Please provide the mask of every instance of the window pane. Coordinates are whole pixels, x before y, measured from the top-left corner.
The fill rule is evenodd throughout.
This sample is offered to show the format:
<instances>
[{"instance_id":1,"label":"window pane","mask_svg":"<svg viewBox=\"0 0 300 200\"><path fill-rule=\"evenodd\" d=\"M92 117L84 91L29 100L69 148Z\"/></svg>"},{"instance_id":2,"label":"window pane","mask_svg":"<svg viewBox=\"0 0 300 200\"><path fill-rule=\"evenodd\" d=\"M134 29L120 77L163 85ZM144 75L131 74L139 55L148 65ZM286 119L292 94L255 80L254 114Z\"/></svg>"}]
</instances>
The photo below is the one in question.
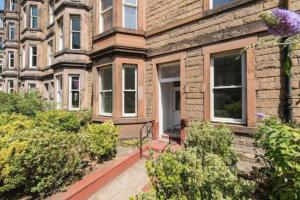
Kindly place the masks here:
<instances>
[{"instance_id":1,"label":"window pane","mask_svg":"<svg viewBox=\"0 0 300 200\"><path fill-rule=\"evenodd\" d=\"M80 100L79 95L79 91L71 91L72 99L72 108L79 108L79 98Z\"/></svg>"},{"instance_id":2,"label":"window pane","mask_svg":"<svg viewBox=\"0 0 300 200\"><path fill-rule=\"evenodd\" d=\"M32 53L33 55L37 55L37 47L32 47Z\"/></svg>"},{"instance_id":3,"label":"window pane","mask_svg":"<svg viewBox=\"0 0 300 200\"><path fill-rule=\"evenodd\" d=\"M112 113L112 92L104 92L106 93L102 93L101 97L102 111L104 113Z\"/></svg>"},{"instance_id":4,"label":"window pane","mask_svg":"<svg viewBox=\"0 0 300 200\"><path fill-rule=\"evenodd\" d=\"M73 32L72 35L72 48L75 49L80 49L80 33L78 32Z\"/></svg>"},{"instance_id":5,"label":"window pane","mask_svg":"<svg viewBox=\"0 0 300 200\"><path fill-rule=\"evenodd\" d=\"M80 17L77 16L73 16L72 19L72 30L75 31L80 31Z\"/></svg>"},{"instance_id":6,"label":"window pane","mask_svg":"<svg viewBox=\"0 0 300 200\"><path fill-rule=\"evenodd\" d=\"M38 16L37 7L33 7L32 6L31 11L32 16Z\"/></svg>"},{"instance_id":7,"label":"window pane","mask_svg":"<svg viewBox=\"0 0 300 200\"><path fill-rule=\"evenodd\" d=\"M101 5L102 11L110 7L111 5L112 7L112 0L101 0Z\"/></svg>"},{"instance_id":8,"label":"window pane","mask_svg":"<svg viewBox=\"0 0 300 200\"><path fill-rule=\"evenodd\" d=\"M79 90L79 77L72 77L71 89L74 90Z\"/></svg>"},{"instance_id":9,"label":"window pane","mask_svg":"<svg viewBox=\"0 0 300 200\"><path fill-rule=\"evenodd\" d=\"M242 73L241 69L242 69L241 65L242 65L241 57L238 55L229 55L231 56L227 56L214 59L214 86L233 86L231 85L239 86L243 83L241 83L242 77Z\"/></svg>"},{"instance_id":10,"label":"window pane","mask_svg":"<svg viewBox=\"0 0 300 200\"><path fill-rule=\"evenodd\" d=\"M227 118L242 119L242 91L241 87L236 89L215 89L214 92L214 116L218 118Z\"/></svg>"},{"instance_id":11,"label":"window pane","mask_svg":"<svg viewBox=\"0 0 300 200\"><path fill-rule=\"evenodd\" d=\"M136 92L124 92L124 108L125 113L133 113L137 112L135 110L136 101L135 103L136 100L136 97L135 97Z\"/></svg>"},{"instance_id":12,"label":"window pane","mask_svg":"<svg viewBox=\"0 0 300 200\"><path fill-rule=\"evenodd\" d=\"M180 70L179 66L175 66L173 67L161 67L161 78L176 78L180 77Z\"/></svg>"},{"instance_id":13,"label":"window pane","mask_svg":"<svg viewBox=\"0 0 300 200\"><path fill-rule=\"evenodd\" d=\"M136 5L137 0L125 0L125 3L129 3L130 4Z\"/></svg>"},{"instance_id":14,"label":"window pane","mask_svg":"<svg viewBox=\"0 0 300 200\"><path fill-rule=\"evenodd\" d=\"M224 5L224 4L232 2L234 0L213 0L213 8Z\"/></svg>"},{"instance_id":15,"label":"window pane","mask_svg":"<svg viewBox=\"0 0 300 200\"><path fill-rule=\"evenodd\" d=\"M32 20L32 28L37 28L39 26L37 24L38 20L35 16Z\"/></svg>"},{"instance_id":16,"label":"window pane","mask_svg":"<svg viewBox=\"0 0 300 200\"><path fill-rule=\"evenodd\" d=\"M175 91L175 109L176 111L180 111L180 100L181 96L180 95L180 91Z\"/></svg>"},{"instance_id":17,"label":"window pane","mask_svg":"<svg viewBox=\"0 0 300 200\"><path fill-rule=\"evenodd\" d=\"M102 17L103 17L103 31L106 31L112 28L112 10L109 11L105 13L104 13Z\"/></svg>"},{"instance_id":18,"label":"window pane","mask_svg":"<svg viewBox=\"0 0 300 200\"><path fill-rule=\"evenodd\" d=\"M135 73L136 68L134 67L125 67L124 70L124 76L125 90L135 90L135 84L136 86L135 80L136 82Z\"/></svg>"},{"instance_id":19,"label":"window pane","mask_svg":"<svg viewBox=\"0 0 300 200\"><path fill-rule=\"evenodd\" d=\"M137 16L136 9L135 7L125 6L124 7L124 19L125 17L124 24L125 28L134 29L136 29L137 25Z\"/></svg>"},{"instance_id":20,"label":"window pane","mask_svg":"<svg viewBox=\"0 0 300 200\"><path fill-rule=\"evenodd\" d=\"M108 69L103 69L102 72L102 78L101 76L102 82L102 91L105 90L112 90L112 68L106 68Z\"/></svg>"}]
</instances>

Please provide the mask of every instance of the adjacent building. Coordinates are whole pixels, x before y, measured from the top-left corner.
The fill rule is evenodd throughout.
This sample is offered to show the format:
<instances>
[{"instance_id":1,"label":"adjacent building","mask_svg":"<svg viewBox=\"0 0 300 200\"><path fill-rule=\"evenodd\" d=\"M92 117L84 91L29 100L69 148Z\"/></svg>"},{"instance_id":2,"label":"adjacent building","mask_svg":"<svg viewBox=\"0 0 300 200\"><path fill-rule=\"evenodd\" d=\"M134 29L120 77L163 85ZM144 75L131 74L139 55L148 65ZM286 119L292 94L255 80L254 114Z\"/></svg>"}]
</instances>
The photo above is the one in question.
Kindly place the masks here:
<instances>
[{"instance_id":1,"label":"adjacent building","mask_svg":"<svg viewBox=\"0 0 300 200\"><path fill-rule=\"evenodd\" d=\"M273 46L250 48L241 54L242 48L271 37L259 16L262 13L278 7L286 7L299 13L300 7L300 0L150 0L47 0L6 0L3 16L4 36L0 33L3 43L3 90L7 92L38 90L47 101L53 102L57 109L66 109L71 111L91 108L94 122L102 122L110 120L121 127L122 138L138 136L142 126L147 122L151 122L153 126L153 139L170 136L183 138L185 134L185 126L192 120L210 121L214 123L226 123L237 135L237 145L247 154L253 130L256 125L256 113L262 112L269 115L283 116L285 104L285 82L282 70L282 57L279 47ZM299 102L300 84L300 49L295 54L292 75L292 93L294 119L300 123L300 106Z\"/></svg>"}]
</instances>

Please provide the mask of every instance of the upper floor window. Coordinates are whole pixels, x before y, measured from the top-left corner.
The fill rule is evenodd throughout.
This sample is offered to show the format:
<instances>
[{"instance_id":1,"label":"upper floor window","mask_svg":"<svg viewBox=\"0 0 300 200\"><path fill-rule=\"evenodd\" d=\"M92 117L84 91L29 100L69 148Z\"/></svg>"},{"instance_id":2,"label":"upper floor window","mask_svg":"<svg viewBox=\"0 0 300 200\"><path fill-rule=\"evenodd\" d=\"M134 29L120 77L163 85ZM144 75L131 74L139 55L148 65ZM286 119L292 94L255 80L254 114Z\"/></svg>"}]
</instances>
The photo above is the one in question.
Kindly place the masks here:
<instances>
[{"instance_id":1,"label":"upper floor window","mask_svg":"<svg viewBox=\"0 0 300 200\"><path fill-rule=\"evenodd\" d=\"M10 0L10 11L16 11L16 0Z\"/></svg>"},{"instance_id":2,"label":"upper floor window","mask_svg":"<svg viewBox=\"0 0 300 200\"><path fill-rule=\"evenodd\" d=\"M49 20L49 24L52 24L54 21L54 15L52 6L49 4L48 7Z\"/></svg>"},{"instance_id":3,"label":"upper floor window","mask_svg":"<svg viewBox=\"0 0 300 200\"><path fill-rule=\"evenodd\" d=\"M13 23L9 23L8 26L8 39L11 40L15 40L15 30L16 32L15 28L15 24Z\"/></svg>"},{"instance_id":4,"label":"upper floor window","mask_svg":"<svg viewBox=\"0 0 300 200\"><path fill-rule=\"evenodd\" d=\"M23 18L22 16L23 22L23 28L26 28L27 26L27 22L26 11L26 7L24 7L22 14Z\"/></svg>"},{"instance_id":5,"label":"upper floor window","mask_svg":"<svg viewBox=\"0 0 300 200\"><path fill-rule=\"evenodd\" d=\"M137 29L137 0L123 0L123 24L124 28L135 29Z\"/></svg>"},{"instance_id":6,"label":"upper floor window","mask_svg":"<svg viewBox=\"0 0 300 200\"><path fill-rule=\"evenodd\" d=\"M0 37L0 50L4 49L3 48L3 39L4 38Z\"/></svg>"},{"instance_id":7,"label":"upper floor window","mask_svg":"<svg viewBox=\"0 0 300 200\"><path fill-rule=\"evenodd\" d=\"M58 46L59 50L58 48L59 51L63 50L64 46L64 26L63 19L62 19L58 22L59 28L59 32L58 37L59 35L58 42Z\"/></svg>"},{"instance_id":8,"label":"upper floor window","mask_svg":"<svg viewBox=\"0 0 300 200\"><path fill-rule=\"evenodd\" d=\"M210 0L210 8L215 8L231 2L234 0Z\"/></svg>"},{"instance_id":9,"label":"upper floor window","mask_svg":"<svg viewBox=\"0 0 300 200\"><path fill-rule=\"evenodd\" d=\"M0 17L0 28L3 28L3 17Z\"/></svg>"},{"instance_id":10,"label":"upper floor window","mask_svg":"<svg viewBox=\"0 0 300 200\"><path fill-rule=\"evenodd\" d=\"M69 77L69 110L78 110L80 107L80 79L79 75L72 75L70 76Z\"/></svg>"},{"instance_id":11,"label":"upper floor window","mask_svg":"<svg viewBox=\"0 0 300 200\"><path fill-rule=\"evenodd\" d=\"M211 75L211 96L212 94L211 111L212 109L211 115L212 121L220 122L235 123L245 123L245 88L246 84L245 75L245 55L239 56L239 54L232 54L230 55L226 55L216 56L212 58Z\"/></svg>"},{"instance_id":12,"label":"upper floor window","mask_svg":"<svg viewBox=\"0 0 300 200\"><path fill-rule=\"evenodd\" d=\"M53 59L53 41L50 41L48 44L48 65L52 65Z\"/></svg>"},{"instance_id":13,"label":"upper floor window","mask_svg":"<svg viewBox=\"0 0 300 200\"><path fill-rule=\"evenodd\" d=\"M71 49L80 49L80 39L81 41L80 32L81 27L80 24L80 16L71 16Z\"/></svg>"},{"instance_id":14,"label":"upper floor window","mask_svg":"<svg viewBox=\"0 0 300 200\"><path fill-rule=\"evenodd\" d=\"M10 68L14 68L14 52L13 51L9 51L8 54L8 67Z\"/></svg>"},{"instance_id":15,"label":"upper floor window","mask_svg":"<svg viewBox=\"0 0 300 200\"><path fill-rule=\"evenodd\" d=\"M24 69L26 65L25 61L26 63L26 58L25 54L26 56L25 49L25 44L22 48L22 55L21 53L22 57L22 66Z\"/></svg>"},{"instance_id":16,"label":"upper floor window","mask_svg":"<svg viewBox=\"0 0 300 200\"><path fill-rule=\"evenodd\" d=\"M31 6L30 9L30 28L38 28L38 7L36 6Z\"/></svg>"},{"instance_id":17,"label":"upper floor window","mask_svg":"<svg viewBox=\"0 0 300 200\"><path fill-rule=\"evenodd\" d=\"M108 66L110 67L105 67L100 70L100 114L106 116L110 116L112 115L113 107L113 85L112 74L113 74L112 70L112 66Z\"/></svg>"},{"instance_id":18,"label":"upper floor window","mask_svg":"<svg viewBox=\"0 0 300 200\"><path fill-rule=\"evenodd\" d=\"M104 32L112 28L113 14L113 7L112 0L100 0L100 32Z\"/></svg>"},{"instance_id":19,"label":"upper floor window","mask_svg":"<svg viewBox=\"0 0 300 200\"><path fill-rule=\"evenodd\" d=\"M132 117L137 115L137 69L136 65L129 65L127 64L123 66L123 116L128 117Z\"/></svg>"},{"instance_id":20,"label":"upper floor window","mask_svg":"<svg viewBox=\"0 0 300 200\"><path fill-rule=\"evenodd\" d=\"M37 66L37 46L30 46L30 67L32 68L36 68Z\"/></svg>"},{"instance_id":21,"label":"upper floor window","mask_svg":"<svg viewBox=\"0 0 300 200\"><path fill-rule=\"evenodd\" d=\"M3 71L3 62L4 61L0 60L0 77L2 75Z\"/></svg>"}]
</instances>

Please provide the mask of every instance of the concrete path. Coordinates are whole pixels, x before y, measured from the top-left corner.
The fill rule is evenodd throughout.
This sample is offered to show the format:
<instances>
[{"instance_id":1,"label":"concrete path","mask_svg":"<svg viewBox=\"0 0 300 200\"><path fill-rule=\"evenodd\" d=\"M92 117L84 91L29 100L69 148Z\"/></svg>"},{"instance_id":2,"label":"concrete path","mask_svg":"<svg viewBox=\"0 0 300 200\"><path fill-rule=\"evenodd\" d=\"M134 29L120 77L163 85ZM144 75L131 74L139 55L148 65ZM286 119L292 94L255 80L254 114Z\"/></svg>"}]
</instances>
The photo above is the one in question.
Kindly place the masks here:
<instances>
[{"instance_id":1,"label":"concrete path","mask_svg":"<svg viewBox=\"0 0 300 200\"><path fill-rule=\"evenodd\" d=\"M137 194L142 191L143 188L145 187L149 180L146 172L145 165L145 161L144 159L139 161L116 178L96 193L88 199L91 200L127 200L132 196Z\"/></svg>"}]
</instances>

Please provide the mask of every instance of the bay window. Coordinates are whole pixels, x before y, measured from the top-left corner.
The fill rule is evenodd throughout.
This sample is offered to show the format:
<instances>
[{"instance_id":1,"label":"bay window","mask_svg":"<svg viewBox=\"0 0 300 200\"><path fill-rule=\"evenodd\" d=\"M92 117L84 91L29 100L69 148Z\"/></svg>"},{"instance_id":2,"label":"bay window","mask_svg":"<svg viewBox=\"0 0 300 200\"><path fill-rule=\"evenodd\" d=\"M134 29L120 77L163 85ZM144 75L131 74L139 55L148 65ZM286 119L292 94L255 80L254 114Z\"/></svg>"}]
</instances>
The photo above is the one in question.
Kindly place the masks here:
<instances>
[{"instance_id":1,"label":"bay window","mask_svg":"<svg viewBox=\"0 0 300 200\"><path fill-rule=\"evenodd\" d=\"M49 19L49 25L53 23L54 21L54 15L52 6L49 4L48 7L48 13L49 17L48 15Z\"/></svg>"},{"instance_id":2,"label":"bay window","mask_svg":"<svg viewBox=\"0 0 300 200\"><path fill-rule=\"evenodd\" d=\"M16 1L17 0L10 0L10 11L16 11L16 3L17 5Z\"/></svg>"},{"instance_id":3,"label":"bay window","mask_svg":"<svg viewBox=\"0 0 300 200\"><path fill-rule=\"evenodd\" d=\"M137 114L137 69L136 65L130 65L126 64L124 65L123 66L123 71L122 75L123 79L123 104L123 116L128 117L136 116Z\"/></svg>"},{"instance_id":4,"label":"bay window","mask_svg":"<svg viewBox=\"0 0 300 200\"><path fill-rule=\"evenodd\" d=\"M62 76L60 75L61 76L57 76L56 79L56 107L57 109L61 109L62 108L63 96L63 89L62 91L63 87Z\"/></svg>"},{"instance_id":5,"label":"bay window","mask_svg":"<svg viewBox=\"0 0 300 200\"><path fill-rule=\"evenodd\" d=\"M71 48L74 49L80 49L80 42L81 38L80 31L81 28L80 23L80 16L71 16Z\"/></svg>"},{"instance_id":6,"label":"bay window","mask_svg":"<svg viewBox=\"0 0 300 200\"><path fill-rule=\"evenodd\" d=\"M100 111L100 115L109 116L113 115L112 114L113 108L113 75L112 66L108 66L101 69L100 70Z\"/></svg>"},{"instance_id":7,"label":"bay window","mask_svg":"<svg viewBox=\"0 0 300 200\"><path fill-rule=\"evenodd\" d=\"M30 28L38 28L38 7L36 6L31 6L30 9Z\"/></svg>"},{"instance_id":8,"label":"bay window","mask_svg":"<svg viewBox=\"0 0 300 200\"><path fill-rule=\"evenodd\" d=\"M64 46L64 28L63 19L62 19L58 22L59 28L59 35L58 33L59 37L58 42L59 42L58 46L59 50L58 48L59 51L63 50Z\"/></svg>"},{"instance_id":9,"label":"bay window","mask_svg":"<svg viewBox=\"0 0 300 200\"><path fill-rule=\"evenodd\" d=\"M7 85L7 92L9 93L13 93L14 91L14 81L12 80L8 80Z\"/></svg>"},{"instance_id":10,"label":"bay window","mask_svg":"<svg viewBox=\"0 0 300 200\"><path fill-rule=\"evenodd\" d=\"M124 28L133 29L137 29L137 0L123 0L123 24Z\"/></svg>"},{"instance_id":11,"label":"bay window","mask_svg":"<svg viewBox=\"0 0 300 200\"><path fill-rule=\"evenodd\" d=\"M69 77L69 110L76 110L80 109L80 76L78 75L72 75L70 76Z\"/></svg>"},{"instance_id":12,"label":"bay window","mask_svg":"<svg viewBox=\"0 0 300 200\"><path fill-rule=\"evenodd\" d=\"M11 40L15 40L15 33L16 29L15 28L15 24L13 23L9 23L8 26L8 39Z\"/></svg>"},{"instance_id":13,"label":"bay window","mask_svg":"<svg viewBox=\"0 0 300 200\"><path fill-rule=\"evenodd\" d=\"M211 99L211 115L212 121L220 122L235 123L245 123L245 89L246 85L245 74L246 67L245 66L245 55L241 55L237 54L231 54L227 55L215 56L211 59Z\"/></svg>"},{"instance_id":14,"label":"bay window","mask_svg":"<svg viewBox=\"0 0 300 200\"><path fill-rule=\"evenodd\" d=\"M0 60L0 77L2 75L3 71L3 62L4 61Z\"/></svg>"},{"instance_id":15,"label":"bay window","mask_svg":"<svg viewBox=\"0 0 300 200\"><path fill-rule=\"evenodd\" d=\"M50 41L48 44L48 64L49 66L52 65L53 59L53 41Z\"/></svg>"},{"instance_id":16,"label":"bay window","mask_svg":"<svg viewBox=\"0 0 300 200\"><path fill-rule=\"evenodd\" d=\"M8 54L8 68L14 68L14 52L13 51L9 51Z\"/></svg>"},{"instance_id":17,"label":"bay window","mask_svg":"<svg viewBox=\"0 0 300 200\"><path fill-rule=\"evenodd\" d=\"M235 1L233 0L210 0L210 8L215 8L226 4Z\"/></svg>"},{"instance_id":18,"label":"bay window","mask_svg":"<svg viewBox=\"0 0 300 200\"><path fill-rule=\"evenodd\" d=\"M99 7L100 13L99 11L100 15L100 33L104 32L112 28L113 14L113 4L112 0L100 0L100 9Z\"/></svg>"},{"instance_id":19,"label":"bay window","mask_svg":"<svg viewBox=\"0 0 300 200\"><path fill-rule=\"evenodd\" d=\"M30 46L30 67L32 68L36 68L37 64L37 46Z\"/></svg>"},{"instance_id":20,"label":"bay window","mask_svg":"<svg viewBox=\"0 0 300 200\"><path fill-rule=\"evenodd\" d=\"M34 83L29 83L28 86L28 91L36 91L36 84Z\"/></svg>"}]
</instances>

